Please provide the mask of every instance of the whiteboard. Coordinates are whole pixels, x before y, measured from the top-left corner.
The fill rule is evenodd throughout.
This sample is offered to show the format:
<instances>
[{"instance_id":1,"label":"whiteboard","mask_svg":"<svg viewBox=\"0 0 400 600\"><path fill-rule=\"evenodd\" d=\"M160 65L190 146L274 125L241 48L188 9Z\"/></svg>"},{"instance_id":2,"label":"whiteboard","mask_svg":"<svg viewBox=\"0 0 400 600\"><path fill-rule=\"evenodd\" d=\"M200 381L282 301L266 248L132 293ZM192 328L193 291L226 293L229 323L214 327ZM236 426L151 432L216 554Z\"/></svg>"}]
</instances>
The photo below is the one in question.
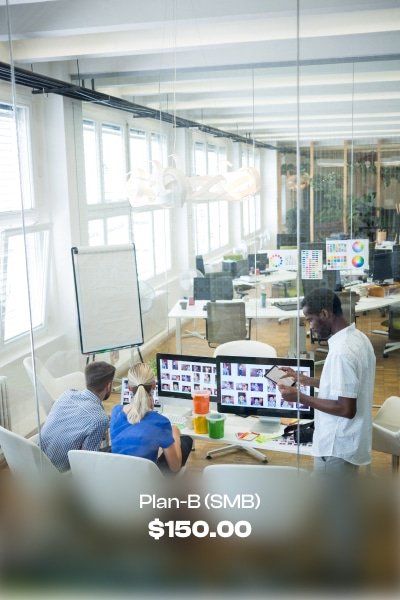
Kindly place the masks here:
<instances>
[{"instance_id":1,"label":"whiteboard","mask_svg":"<svg viewBox=\"0 0 400 600\"><path fill-rule=\"evenodd\" d=\"M83 354L92 354L109 350L135 346L143 344L143 330L135 250L134 244L87 247L75 247L71 248L79 326L81 350Z\"/></svg>"}]
</instances>

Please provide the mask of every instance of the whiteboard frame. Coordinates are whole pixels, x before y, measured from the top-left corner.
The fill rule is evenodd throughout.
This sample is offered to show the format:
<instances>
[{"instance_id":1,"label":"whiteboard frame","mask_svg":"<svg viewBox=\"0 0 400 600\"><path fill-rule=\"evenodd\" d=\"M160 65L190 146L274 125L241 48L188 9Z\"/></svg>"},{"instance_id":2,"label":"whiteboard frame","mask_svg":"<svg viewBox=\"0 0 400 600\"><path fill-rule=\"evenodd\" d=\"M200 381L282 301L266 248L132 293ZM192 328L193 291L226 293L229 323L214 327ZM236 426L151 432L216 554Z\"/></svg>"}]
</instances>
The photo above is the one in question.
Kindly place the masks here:
<instances>
[{"instance_id":1,"label":"whiteboard frame","mask_svg":"<svg viewBox=\"0 0 400 600\"><path fill-rule=\"evenodd\" d=\"M132 243L123 245L83 247L72 246L71 251L81 351L83 355L88 355L126 348L138 347L144 343L142 316L135 247ZM91 281L84 281L89 272ZM104 342L100 340L100 335L104 335ZM115 263L111 257L115 253ZM96 289L97 283L102 289ZM114 305L118 307L114 314ZM116 279L119 285L114 285Z\"/></svg>"}]
</instances>

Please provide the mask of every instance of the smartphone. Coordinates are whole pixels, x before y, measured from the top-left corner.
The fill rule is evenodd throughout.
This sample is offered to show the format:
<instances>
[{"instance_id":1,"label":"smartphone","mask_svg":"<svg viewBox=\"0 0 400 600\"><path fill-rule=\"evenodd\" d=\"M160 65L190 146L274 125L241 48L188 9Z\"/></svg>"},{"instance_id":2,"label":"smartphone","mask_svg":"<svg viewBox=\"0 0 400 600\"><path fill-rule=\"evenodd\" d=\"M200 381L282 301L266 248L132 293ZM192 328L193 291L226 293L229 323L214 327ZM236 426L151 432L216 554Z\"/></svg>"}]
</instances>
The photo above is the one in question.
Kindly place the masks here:
<instances>
[{"instance_id":1,"label":"smartphone","mask_svg":"<svg viewBox=\"0 0 400 600\"><path fill-rule=\"evenodd\" d=\"M285 371L274 365L270 370L265 373L265 377L277 384L288 386L293 386L296 382L294 378L287 375Z\"/></svg>"}]
</instances>

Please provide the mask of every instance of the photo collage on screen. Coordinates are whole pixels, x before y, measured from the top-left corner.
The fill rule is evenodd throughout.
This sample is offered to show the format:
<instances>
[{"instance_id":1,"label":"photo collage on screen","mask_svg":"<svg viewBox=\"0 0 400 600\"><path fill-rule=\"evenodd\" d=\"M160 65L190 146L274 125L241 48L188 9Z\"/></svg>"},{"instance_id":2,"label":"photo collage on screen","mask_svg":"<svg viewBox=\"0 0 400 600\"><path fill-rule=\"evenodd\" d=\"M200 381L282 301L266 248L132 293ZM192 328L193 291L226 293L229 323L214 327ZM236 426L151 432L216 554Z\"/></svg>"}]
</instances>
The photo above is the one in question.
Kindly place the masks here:
<instances>
[{"instance_id":1,"label":"photo collage on screen","mask_svg":"<svg viewBox=\"0 0 400 600\"><path fill-rule=\"evenodd\" d=\"M297 405L287 402L283 399L276 384L265 377L265 375L273 365L257 365L242 363L223 362L220 366L221 372L220 376L221 386L221 405L243 406L255 408L260 407L270 409L278 408L282 409L293 410ZM301 374L309 376L311 371L308 368L300 369ZM310 388L305 386L300 386L301 391L307 394L310 394ZM307 410L310 407L300 404L299 408Z\"/></svg>"},{"instance_id":2,"label":"photo collage on screen","mask_svg":"<svg viewBox=\"0 0 400 600\"><path fill-rule=\"evenodd\" d=\"M164 358L160 360L160 378L162 391L179 393L190 394L198 390L209 390L211 396L216 396L216 368L215 364L196 362L186 360L168 359Z\"/></svg>"}]
</instances>

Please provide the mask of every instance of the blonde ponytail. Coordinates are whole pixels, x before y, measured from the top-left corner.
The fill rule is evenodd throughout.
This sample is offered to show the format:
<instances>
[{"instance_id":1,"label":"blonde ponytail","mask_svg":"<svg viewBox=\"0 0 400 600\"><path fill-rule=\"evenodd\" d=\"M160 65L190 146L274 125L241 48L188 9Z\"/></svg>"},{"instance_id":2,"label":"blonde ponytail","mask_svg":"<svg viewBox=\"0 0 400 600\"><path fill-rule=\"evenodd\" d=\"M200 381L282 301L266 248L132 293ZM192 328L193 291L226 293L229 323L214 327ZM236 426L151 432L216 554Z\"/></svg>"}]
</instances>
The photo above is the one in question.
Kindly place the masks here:
<instances>
[{"instance_id":1,"label":"blonde ponytail","mask_svg":"<svg viewBox=\"0 0 400 600\"><path fill-rule=\"evenodd\" d=\"M128 370L128 382L129 388L133 390L134 395L126 411L127 419L129 423L134 424L140 422L149 411L152 410L153 404L153 399L151 394L151 390L155 382L154 374L150 366L145 363L137 363Z\"/></svg>"}]
</instances>

